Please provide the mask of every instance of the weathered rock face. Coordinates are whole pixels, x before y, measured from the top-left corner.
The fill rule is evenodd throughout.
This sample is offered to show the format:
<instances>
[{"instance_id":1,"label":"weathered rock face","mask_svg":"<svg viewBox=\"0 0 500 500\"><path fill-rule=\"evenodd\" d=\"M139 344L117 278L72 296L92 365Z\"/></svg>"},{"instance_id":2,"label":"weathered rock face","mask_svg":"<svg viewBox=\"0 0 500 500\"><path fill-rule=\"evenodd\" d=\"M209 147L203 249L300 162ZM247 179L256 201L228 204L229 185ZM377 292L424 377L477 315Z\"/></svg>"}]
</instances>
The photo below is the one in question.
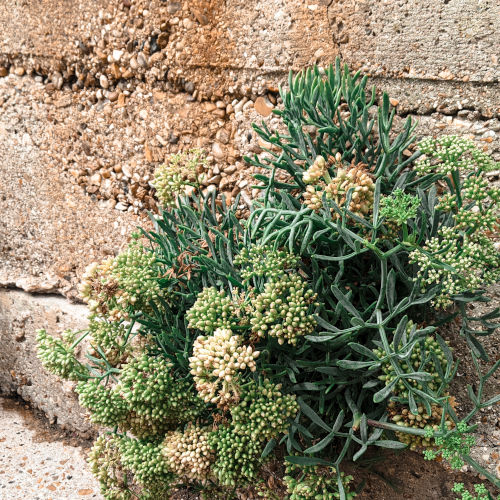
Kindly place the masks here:
<instances>
[{"instance_id":1,"label":"weathered rock face","mask_svg":"<svg viewBox=\"0 0 500 500\"><path fill-rule=\"evenodd\" d=\"M342 0L211 0L169 1L115 0L111 2L92 0L83 3L75 0L51 0L20 2L6 0L0 8L0 25L4 34L0 43L0 65L12 66L14 72L33 71L48 75L52 84L59 88L63 80L87 86L100 86L105 89L121 78L126 80L145 77L150 81L171 81L191 89L193 84L204 97L245 94L257 82L257 90L273 84L291 69L297 70L316 62L327 63L339 54L353 69L361 68L370 75L406 82L411 94L413 81L460 82L462 90L471 92L475 105L488 98L490 84L498 83L500 76L499 53L500 7L495 0L408 1ZM492 102L491 113L499 113L499 103ZM486 94L476 93L479 84ZM417 92L407 98L420 98Z\"/></svg>"},{"instance_id":2,"label":"weathered rock face","mask_svg":"<svg viewBox=\"0 0 500 500\"><path fill-rule=\"evenodd\" d=\"M388 91L397 110L396 123L409 115L419 119L417 134L452 133L472 135L499 155L500 109L499 85L500 7L494 0L407 1L309 0L86 0L2 1L0 7L0 181L0 286L9 287L2 291L0 376L3 390L16 391L67 425L86 430L73 398L55 378L45 375L34 355L34 329L45 326L56 334L65 326L80 327L84 309L64 302L63 296L76 301L75 285L87 263L118 253L134 226L145 223L144 211L156 209L150 182L153 170L168 154L192 147L204 147L210 155L204 190L219 189L229 198L241 193L244 204L252 198L252 169L245 165L241 156L262 151L250 124L264 119L271 128L279 123L270 110L279 105L278 85L286 84L287 72L315 64L326 65L339 56L353 69L362 69L380 89ZM61 323L45 319L54 304L64 312ZM61 298L25 294L19 291L59 294ZM29 311L25 325L19 324L20 311ZM14 340L24 331L24 341Z\"/></svg>"},{"instance_id":3,"label":"weathered rock face","mask_svg":"<svg viewBox=\"0 0 500 500\"><path fill-rule=\"evenodd\" d=\"M486 83L498 82L500 78L498 30L500 26L500 5L494 0L452 0L436 2L413 0L407 1L389 0L381 2L366 0L334 0L329 3L328 14L333 31L334 39L338 44L343 56L348 63L361 66L365 72L375 75L398 78L411 78Z\"/></svg>"},{"instance_id":4,"label":"weathered rock face","mask_svg":"<svg viewBox=\"0 0 500 500\"><path fill-rule=\"evenodd\" d=\"M2 217L0 228L0 285L14 287L32 292L63 292L74 298L75 274L80 274L88 263L116 253L136 224L137 218L98 205L86 196L79 187L70 183L68 177L63 176L60 167L48 164L50 160L44 149L62 147L64 140L54 141L49 124L43 123L44 114L36 113L37 103L26 99L16 99L15 94L10 107L5 106L0 117L0 161L2 175L0 181L0 210Z\"/></svg>"},{"instance_id":5,"label":"weathered rock face","mask_svg":"<svg viewBox=\"0 0 500 500\"><path fill-rule=\"evenodd\" d=\"M2 346L0 353L0 390L6 393L18 393L23 399L32 403L46 413L50 420L69 430L76 431L82 436L87 437L93 434L92 428L85 418L85 413L79 405L77 398L73 391L74 383L66 382L62 383L58 378L46 372L36 357L36 329L43 328L57 335L67 328L85 328L87 311L84 306L71 304L62 297L34 295L25 292L0 289L0 342Z\"/></svg>"}]
</instances>

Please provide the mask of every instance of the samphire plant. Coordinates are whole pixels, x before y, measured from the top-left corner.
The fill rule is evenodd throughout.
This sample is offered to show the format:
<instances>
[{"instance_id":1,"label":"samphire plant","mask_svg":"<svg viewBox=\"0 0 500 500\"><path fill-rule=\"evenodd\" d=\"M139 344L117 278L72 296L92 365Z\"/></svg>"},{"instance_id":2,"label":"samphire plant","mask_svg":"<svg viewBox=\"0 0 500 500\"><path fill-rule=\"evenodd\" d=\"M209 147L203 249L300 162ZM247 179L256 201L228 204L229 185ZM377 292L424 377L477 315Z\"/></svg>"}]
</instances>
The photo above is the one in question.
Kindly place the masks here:
<instances>
[{"instance_id":1,"label":"samphire plant","mask_svg":"<svg viewBox=\"0 0 500 500\"><path fill-rule=\"evenodd\" d=\"M483 175L493 161L470 140L453 136L426 139L414 148L413 125L409 118L399 133L393 130L394 113L385 94L378 107L374 91L366 92L366 80L337 64L322 72L318 67L290 78L288 90L280 90L284 108L277 111L289 133L270 132L264 124L254 129L270 146L264 154L247 160L261 169L262 196L255 200L248 219L238 219L236 209L212 194L204 199L196 196L199 151L180 155L158 170L155 179L166 210L151 216L155 229L136 234L126 252L87 269L80 291L91 309L89 330L80 337L69 331L60 339L39 332L39 355L46 368L59 376L78 381L77 391L93 422L105 428L89 457L106 499L167 498L179 485L197 490L207 498L236 498L236 489L245 487L267 498L313 499L353 498L353 478L342 471L345 459L355 462L371 447L426 449L429 460L440 455L454 464L469 463L498 487L498 480L469 456L475 413L500 401L500 397L484 400L484 387L500 364L484 367L488 356L479 339L495 332L498 309L476 318L469 315L467 303L488 300L483 287L498 280L499 258L492 239L498 228L499 190L489 186ZM442 325L458 318L480 380L476 388L468 387L472 410L459 417L449 388L460 362L439 332ZM75 346L88 336L85 360L76 358ZM270 473L275 489L269 490Z\"/></svg>"}]
</instances>

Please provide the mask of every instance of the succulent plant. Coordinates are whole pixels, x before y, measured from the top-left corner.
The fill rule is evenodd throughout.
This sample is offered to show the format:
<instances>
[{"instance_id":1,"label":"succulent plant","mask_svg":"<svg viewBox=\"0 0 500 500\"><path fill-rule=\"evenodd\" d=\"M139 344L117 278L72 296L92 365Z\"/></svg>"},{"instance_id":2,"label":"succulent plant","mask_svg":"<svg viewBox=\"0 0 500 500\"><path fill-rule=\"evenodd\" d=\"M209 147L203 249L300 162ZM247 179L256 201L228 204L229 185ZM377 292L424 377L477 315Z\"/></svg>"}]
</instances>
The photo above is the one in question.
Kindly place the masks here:
<instances>
[{"instance_id":1,"label":"succulent plant","mask_svg":"<svg viewBox=\"0 0 500 500\"><path fill-rule=\"evenodd\" d=\"M498 480L470 457L469 423L480 410L496 403L498 398L485 399L484 387L500 363L484 372L479 359L488 360L481 339L495 330L498 310L474 317L466 305L475 301L488 302L483 287L499 279L499 256L495 246L500 190L489 186L483 173L497 164L470 140L448 135L413 144L414 124L408 118L397 135L392 127L395 114L385 93L378 104L376 92L366 90L366 77L351 73L339 63L326 69L314 68L289 79L289 89L280 89L284 108L276 110L288 132L273 132L264 125L254 127L258 135L273 146L248 161L259 169L255 177L263 191L244 220L237 204L224 204L214 193L199 199L195 189L203 168L202 154L193 151L174 156L156 172L155 183L164 211L151 216L153 228L135 236L125 252L89 267L80 288L91 312L89 328L78 337L76 332L65 332L60 339L41 331L38 336L40 360L50 372L77 381L81 404L90 410L93 421L112 428L108 437L98 438L90 459L107 499L166 499L180 483L200 489L210 498L234 495L235 489L263 483L263 470L289 464L284 481L291 499L352 498L350 479L339 470L345 455L357 461L371 446L425 448L427 458L441 456L457 464L464 459L496 485ZM473 409L460 421L448 391L458 369L451 350L436 329L457 316L479 378L476 389L468 388ZM77 345L85 338L82 355L77 357Z\"/></svg>"}]
</instances>

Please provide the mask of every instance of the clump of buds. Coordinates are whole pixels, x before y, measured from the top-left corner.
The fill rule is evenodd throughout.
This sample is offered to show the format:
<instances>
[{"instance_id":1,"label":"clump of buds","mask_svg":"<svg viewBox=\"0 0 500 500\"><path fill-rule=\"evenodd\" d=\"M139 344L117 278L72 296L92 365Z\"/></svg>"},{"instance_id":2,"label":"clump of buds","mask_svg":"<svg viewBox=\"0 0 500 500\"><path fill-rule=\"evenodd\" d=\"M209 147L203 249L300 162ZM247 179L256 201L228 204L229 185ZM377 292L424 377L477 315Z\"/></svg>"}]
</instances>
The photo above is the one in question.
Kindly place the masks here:
<instances>
[{"instance_id":1,"label":"clump of buds","mask_svg":"<svg viewBox=\"0 0 500 500\"><path fill-rule=\"evenodd\" d=\"M46 330L42 329L37 331L37 338L38 348L37 355L45 369L54 374L63 378L71 380L79 380L86 379L88 375L88 369L81 363L77 359L75 355L74 344L76 340L76 336L75 332L68 330L64 331L61 340L47 334Z\"/></svg>"},{"instance_id":2,"label":"clump of buds","mask_svg":"<svg viewBox=\"0 0 500 500\"><path fill-rule=\"evenodd\" d=\"M238 255L233 260L234 264L242 267L241 274L246 283L255 277L263 277L267 278L281 276L285 270L296 268L300 258L297 256L284 250L275 249L268 245L259 245L253 244L248 248L244 247Z\"/></svg>"},{"instance_id":3,"label":"clump of buds","mask_svg":"<svg viewBox=\"0 0 500 500\"><path fill-rule=\"evenodd\" d=\"M284 395L280 392L281 388L281 384L276 385L266 380L260 385L253 383L242 392L241 398L239 404L231 410L233 424L236 432L243 432L251 435L253 439L261 439L268 440L281 434L286 432L289 426L289 420L295 416L299 408L294 395Z\"/></svg>"},{"instance_id":4,"label":"clump of buds","mask_svg":"<svg viewBox=\"0 0 500 500\"><path fill-rule=\"evenodd\" d=\"M150 307L150 301L156 301L159 297L163 297L163 292L159 284L159 273L155 255L144 248L138 241L139 235L135 234L126 251L113 258L109 258L100 264L94 263L88 266L83 276L79 289L81 296L88 305L91 313L106 317L111 321L118 321L129 318L129 309L149 311Z\"/></svg>"},{"instance_id":5,"label":"clump of buds","mask_svg":"<svg viewBox=\"0 0 500 500\"><path fill-rule=\"evenodd\" d=\"M436 307L444 308L453 303L452 297L468 290L477 290L498 280L500 273L500 255L494 245L492 239L478 231L470 235L451 227L442 227L438 232L438 236L432 237L422 249L426 252L415 250L409 254L410 263L416 263L419 267L415 281L419 280L422 291L438 283L441 287L439 294L433 299L432 304Z\"/></svg>"},{"instance_id":6,"label":"clump of buds","mask_svg":"<svg viewBox=\"0 0 500 500\"><path fill-rule=\"evenodd\" d=\"M485 171L492 170L498 168L497 164L486 152L479 149L471 139L454 135L445 135L437 138L429 137L421 141L418 145L419 149L424 155L419 158L415 164L415 170L421 175L435 172L447 175L458 169L463 172L476 172L480 170Z\"/></svg>"},{"instance_id":7,"label":"clump of buds","mask_svg":"<svg viewBox=\"0 0 500 500\"><path fill-rule=\"evenodd\" d=\"M176 380L172 374L172 364L160 356L152 356L145 353L131 359L123 366L119 383L115 389L126 402L130 410L125 421L121 425L125 430L130 430L137 436L141 438L159 435L171 430L173 426L195 419L199 415L204 403L199 399L186 380Z\"/></svg>"},{"instance_id":8,"label":"clump of buds","mask_svg":"<svg viewBox=\"0 0 500 500\"><path fill-rule=\"evenodd\" d=\"M396 189L391 195L382 197L380 203L380 216L385 218L387 222L391 222L399 226L405 223L410 219L416 217L418 208L421 203L420 198L405 193L400 189Z\"/></svg>"},{"instance_id":9,"label":"clump of buds","mask_svg":"<svg viewBox=\"0 0 500 500\"><path fill-rule=\"evenodd\" d=\"M224 290L219 291L213 287L209 287L203 289L199 294L196 301L186 314L189 328L194 328L209 333L213 333L217 328L229 329L238 324L240 320L240 307L232 298L227 296Z\"/></svg>"},{"instance_id":10,"label":"clump of buds","mask_svg":"<svg viewBox=\"0 0 500 500\"><path fill-rule=\"evenodd\" d=\"M121 500L130 500L133 495L127 487L127 477L126 473L123 469L120 459L119 439L116 435L112 437L100 435L94 443L88 455L88 461L92 472L99 481L101 492L106 499Z\"/></svg>"},{"instance_id":11,"label":"clump of buds","mask_svg":"<svg viewBox=\"0 0 500 500\"><path fill-rule=\"evenodd\" d=\"M123 362L129 354L131 350L130 344L124 345L127 334L127 329L123 323L110 322L94 316L90 318L89 329L91 337L90 343L94 351L92 355L96 357L101 357L97 349L103 353L108 363L112 366L116 366Z\"/></svg>"},{"instance_id":12,"label":"clump of buds","mask_svg":"<svg viewBox=\"0 0 500 500\"><path fill-rule=\"evenodd\" d=\"M333 200L338 206L347 208L352 212L360 217L364 217L371 212L373 208L375 185L373 176L369 173L364 164L360 163L346 170L342 169L338 169L336 177L331 180L325 188L327 198ZM349 206L346 206L348 191L353 190ZM340 217L338 213L334 212L333 216L335 220Z\"/></svg>"},{"instance_id":13,"label":"clump of buds","mask_svg":"<svg viewBox=\"0 0 500 500\"><path fill-rule=\"evenodd\" d=\"M443 408L437 405L431 405L431 414L428 414L423 405L418 405L418 414L413 414L409 408L399 405L395 402L391 401L388 405L388 409L389 419L393 422L402 427L408 427L420 429L438 430L441 423ZM435 446L435 439L428 434L424 436L409 434L402 432L395 432L398 440L408 445L411 450L423 447L425 448ZM445 425L448 430L453 428L454 424L452 420L446 418Z\"/></svg>"},{"instance_id":14,"label":"clump of buds","mask_svg":"<svg viewBox=\"0 0 500 500\"><path fill-rule=\"evenodd\" d=\"M166 207L171 207L176 205L177 197L181 195L188 195L190 187L198 188L203 179L203 172L206 166L206 161L205 154L202 150L196 149L192 149L186 152L171 155L167 163L158 167L155 172L153 184L157 192L157 197L162 204Z\"/></svg>"},{"instance_id":15,"label":"clump of buds","mask_svg":"<svg viewBox=\"0 0 500 500\"><path fill-rule=\"evenodd\" d=\"M113 427L118 425L125 419L129 409L126 401L119 394L110 387L106 386L97 379L93 379L86 381L80 381L77 385L75 390L79 395L79 402L81 406L91 411L90 420L94 423L109 427Z\"/></svg>"},{"instance_id":16,"label":"clump of buds","mask_svg":"<svg viewBox=\"0 0 500 500\"><path fill-rule=\"evenodd\" d=\"M209 441L209 445L216 451L216 460L213 466L213 471L221 484L227 486L241 486L247 484L256 478L258 472L260 467L260 458L264 446L261 440L254 439L248 434L236 433L235 429L231 426L228 427L220 426L216 431L210 434Z\"/></svg>"},{"instance_id":17,"label":"clump of buds","mask_svg":"<svg viewBox=\"0 0 500 500\"><path fill-rule=\"evenodd\" d=\"M119 439L120 458L124 468L131 471L134 475L134 480L141 485L149 486L152 483L162 483L166 485L173 481L174 477L162 455L163 444L160 442L136 439L128 436L124 436Z\"/></svg>"},{"instance_id":18,"label":"clump of buds","mask_svg":"<svg viewBox=\"0 0 500 500\"><path fill-rule=\"evenodd\" d=\"M316 212L317 212L323 207L322 198L323 191L320 189L325 187L324 183L319 186L320 190L318 190L317 186L310 185L306 186L306 190L303 194L304 202L307 207Z\"/></svg>"},{"instance_id":19,"label":"clump of buds","mask_svg":"<svg viewBox=\"0 0 500 500\"><path fill-rule=\"evenodd\" d=\"M313 332L316 326L316 322L310 310L310 306L315 304L317 296L312 289L308 288L306 282L298 275L283 275L271 278L266 284L263 292L255 297L252 301L252 312L250 322L254 333L259 337L272 336L278 339L279 344L287 343L295 345L298 339Z\"/></svg>"},{"instance_id":20,"label":"clump of buds","mask_svg":"<svg viewBox=\"0 0 500 500\"><path fill-rule=\"evenodd\" d=\"M184 432L176 431L168 433L163 443L162 453L167 463L170 470L182 478L185 478L189 480L202 482L207 480L210 474L210 468L215 459L214 451L208 442L209 438L210 430L206 428L193 425L189 425Z\"/></svg>"},{"instance_id":21,"label":"clump of buds","mask_svg":"<svg viewBox=\"0 0 500 500\"><path fill-rule=\"evenodd\" d=\"M244 345L242 336L233 334L230 329L217 329L212 336L198 336L193 345L193 356L189 358L189 365L198 391L202 399L208 403L213 403L223 407L230 405L239 399L238 372L248 369L252 372L256 370L255 360L261 352L255 350L249 345Z\"/></svg>"},{"instance_id":22,"label":"clump of buds","mask_svg":"<svg viewBox=\"0 0 500 500\"><path fill-rule=\"evenodd\" d=\"M304 172L303 177L303 181L307 184L315 184L328 172L327 165L325 159L321 156L317 156L315 160L311 166Z\"/></svg>"}]
</instances>

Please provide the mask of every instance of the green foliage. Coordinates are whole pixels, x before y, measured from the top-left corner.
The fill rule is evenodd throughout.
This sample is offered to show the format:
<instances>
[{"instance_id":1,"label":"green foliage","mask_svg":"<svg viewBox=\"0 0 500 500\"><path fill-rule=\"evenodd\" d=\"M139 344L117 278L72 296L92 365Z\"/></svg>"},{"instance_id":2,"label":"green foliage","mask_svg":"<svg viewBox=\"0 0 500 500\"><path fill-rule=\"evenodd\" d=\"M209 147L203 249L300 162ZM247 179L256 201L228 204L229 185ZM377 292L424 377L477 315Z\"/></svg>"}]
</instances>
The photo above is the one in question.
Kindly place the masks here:
<instances>
[{"instance_id":1,"label":"green foliage","mask_svg":"<svg viewBox=\"0 0 500 500\"><path fill-rule=\"evenodd\" d=\"M101 441L93 453L93 464L103 455L102 491L128 491L121 471L141 486L140 498L159 498L181 481L211 493L220 487L230 496L234 488L257 483L268 460L291 464L286 481L291 498L352 498L340 467L346 458L356 462L371 446L425 448L454 460L459 456L495 483L496 479L472 460L462 442L453 441L461 429L449 391L459 364L437 329L454 318L461 320L460 333L466 338L479 379L476 389L467 388L473 407L461 420L467 425L479 410L496 403L499 397L484 401L484 390L500 361L483 374L480 359L488 359L480 339L496 330L498 309L478 317L469 315L467 303L487 300L481 287L498 279L498 255L493 244L499 192L487 186L482 173L492 165L486 154L466 141L447 137L424 141L412 156L414 124L408 119L398 132L392 128L394 113L385 94L376 106L374 92L366 93L366 80L337 65L322 72L317 67L290 79L290 89L280 91L285 107L277 112L289 133L273 133L264 125L254 128L271 148L249 162L268 173L255 175L263 184L263 196L254 202L249 218L241 221L237 199L232 207L212 194L203 199L181 196L192 174L159 171L157 188L168 210L152 218L153 230L138 235L124 253L88 269L81 290L92 312L85 363L75 360L76 337L59 340L40 333L39 355L49 371L82 381L78 387L82 404L90 409L95 422L114 427L110 446Z\"/></svg>"},{"instance_id":2,"label":"green foliage","mask_svg":"<svg viewBox=\"0 0 500 500\"><path fill-rule=\"evenodd\" d=\"M269 187L289 191L306 189L303 175L314 162L317 156L327 159L339 152L344 162L364 163L376 176L393 183L401 172L414 158L404 158L403 153L413 141L412 133L415 126L408 117L401 132L395 137L391 137L395 110L390 108L389 97L384 95L380 106L375 113L371 111L376 99L375 89L366 90L367 77L361 77L360 72L351 75L346 65L342 67L338 59L335 66L330 66L323 71L316 67L300 73L294 78L290 72L288 90L279 89L285 107L275 111L288 129L288 134L270 131L264 123L254 128L258 135L275 148L266 150L267 154L245 159L252 164L272 171L270 176L257 176ZM280 171L290 180L283 183L277 175Z\"/></svg>"},{"instance_id":3,"label":"green foliage","mask_svg":"<svg viewBox=\"0 0 500 500\"><path fill-rule=\"evenodd\" d=\"M335 498L341 498L339 487L339 483L344 491L344 498L350 500L356 496L354 492L349 492L348 485L353 480L352 476L346 476L342 473L338 474L335 468L331 467L317 466L298 466L294 464L288 464L286 468L286 475L284 478L289 495L289 500L305 500L309 499L320 500L329 500Z\"/></svg>"},{"instance_id":4,"label":"green foliage","mask_svg":"<svg viewBox=\"0 0 500 500\"><path fill-rule=\"evenodd\" d=\"M461 495L461 496L456 498L456 500L493 500L493 498L483 484L474 484L474 490L475 494L469 492L465 487L463 483L455 483L452 491Z\"/></svg>"},{"instance_id":5,"label":"green foliage","mask_svg":"<svg viewBox=\"0 0 500 500\"><path fill-rule=\"evenodd\" d=\"M439 436L434 438L437 449L429 449L424 451L424 455L427 460L432 460L441 455L444 460L448 461L453 469L459 469L465 465L464 461L462 457L468 455L475 443L475 438L470 433L473 429L468 427L465 422L459 422L455 430L449 433L445 436ZM427 436L432 438L433 432L429 428Z\"/></svg>"},{"instance_id":6,"label":"green foliage","mask_svg":"<svg viewBox=\"0 0 500 500\"><path fill-rule=\"evenodd\" d=\"M401 189L397 189L389 196L383 197L380 202L380 216L399 225L405 224L408 219L413 219L417 216L420 199L416 196L405 194Z\"/></svg>"},{"instance_id":7,"label":"green foliage","mask_svg":"<svg viewBox=\"0 0 500 500\"><path fill-rule=\"evenodd\" d=\"M381 369L384 375L377 377L385 382L386 386L391 386L393 395L401 394L405 397L408 397L407 383L423 391L424 383L428 389L435 391L440 387L447 386L445 375L448 363L446 356L441 346L432 336L420 337L416 342L409 344L405 342L404 349L401 344L396 351L391 343L391 353L387 353L384 349L375 349L374 352L381 361ZM390 355L395 352L405 352L405 357L401 360L399 356ZM398 371L393 364L399 358L401 362L397 364ZM411 376L416 372L415 379Z\"/></svg>"}]
</instances>

